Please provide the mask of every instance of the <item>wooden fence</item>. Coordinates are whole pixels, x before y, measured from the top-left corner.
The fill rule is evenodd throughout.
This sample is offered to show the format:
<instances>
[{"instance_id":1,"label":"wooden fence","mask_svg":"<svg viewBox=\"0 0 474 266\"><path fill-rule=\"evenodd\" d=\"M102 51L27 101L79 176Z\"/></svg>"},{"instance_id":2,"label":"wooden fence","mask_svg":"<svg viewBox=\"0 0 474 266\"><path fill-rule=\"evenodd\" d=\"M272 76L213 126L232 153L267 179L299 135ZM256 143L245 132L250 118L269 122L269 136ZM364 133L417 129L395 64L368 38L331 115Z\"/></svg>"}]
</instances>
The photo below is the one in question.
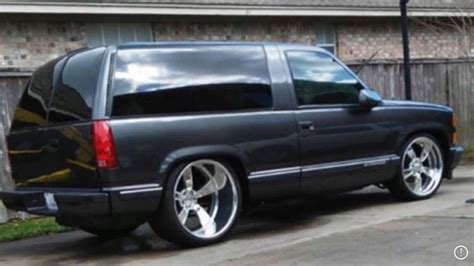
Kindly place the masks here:
<instances>
[{"instance_id":1,"label":"wooden fence","mask_svg":"<svg viewBox=\"0 0 474 266\"><path fill-rule=\"evenodd\" d=\"M454 109L459 122L460 143L465 147L474 147L474 63L467 60L423 60L412 62L413 100L432 102L448 105ZM3 141L3 135L7 133L10 125L14 110L28 78L23 75L14 77L0 77L0 190L9 189L12 185L5 157L6 148ZM385 61L381 62L373 62L364 66L359 72L359 76L370 86L380 92L384 98L393 99L404 99L403 65L397 61ZM0 203L0 223L9 218L16 217L24 215L11 212L7 212ZM362 66L358 63L349 63L350 68L356 70Z\"/></svg>"},{"instance_id":2,"label":"wooden fence","mask_svg":"<svg viewBox=\"0 0 474 266\"><path fill-rule=\"evenodd\" d=\"M0 191L11 189L13 185L10 175L9 167L6 158L6 148L4 140L4 136L7 134L16 105L27 82L27 77L19 77L16 73L16 77L1 77L0 80ZM0 223L5 222L8 218L24 217L26 214L7 211L0 201Z\"/></svg>"}]
</instances>

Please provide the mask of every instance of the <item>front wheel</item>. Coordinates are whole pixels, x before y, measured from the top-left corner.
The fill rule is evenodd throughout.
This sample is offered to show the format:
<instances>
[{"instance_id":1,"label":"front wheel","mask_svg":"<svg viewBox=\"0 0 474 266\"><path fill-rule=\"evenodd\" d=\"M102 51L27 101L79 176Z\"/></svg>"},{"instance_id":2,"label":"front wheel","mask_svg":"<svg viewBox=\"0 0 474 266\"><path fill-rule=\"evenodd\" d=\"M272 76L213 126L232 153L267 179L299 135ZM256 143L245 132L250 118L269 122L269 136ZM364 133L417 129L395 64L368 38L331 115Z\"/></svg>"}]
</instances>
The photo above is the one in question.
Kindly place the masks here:
<instances>
[{"instance_id":1,"label":"front wheel","mask_svg":"<svg viewBox=\"0 0 474 266\"><path fill-rule=\"evenodd\" d=\"M219 241L226 237L238 218L241 205L241 193L237 176L229 164L215 160L203 159L180 165L173 170L165 187L164 194L158 212L150 218L149 224L158 235L169 241L188 246L199 246L211 244Z\"/></svg>"},{"instance_id":2,"label":"front wheel","mask_svg":"<svg viewBox=\"0 0 474 266\"><path fill-rule=\"evenodd\" d=\"M439 144L435 138L427 134L420 134L411 138L406 142L401 151L401 162L400 167L396 176L388 185L390 192L394 195L405 200L416 200L428 198L435 194L441 184L444 167L444 158Z\"/></svg>"}]
</instances>

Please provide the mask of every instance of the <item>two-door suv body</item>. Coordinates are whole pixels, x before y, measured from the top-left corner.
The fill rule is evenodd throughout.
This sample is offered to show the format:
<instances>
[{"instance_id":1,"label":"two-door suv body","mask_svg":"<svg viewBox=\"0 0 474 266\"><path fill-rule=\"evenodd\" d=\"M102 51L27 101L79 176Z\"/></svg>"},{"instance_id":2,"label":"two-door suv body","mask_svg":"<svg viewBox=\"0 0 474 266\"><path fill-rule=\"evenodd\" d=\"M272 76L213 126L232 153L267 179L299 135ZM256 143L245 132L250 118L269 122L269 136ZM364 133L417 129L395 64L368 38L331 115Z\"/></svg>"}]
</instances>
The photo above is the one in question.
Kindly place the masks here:
<instances>
[{"instance_id":1,"label":"two-door suv body","mask_svg":"<svg viewBox=\"0 0 474 266\"><path fill-rule=\"evenodd\" d=\"M452 170L460 161L462 150L456 143L456 120L450 108L439 105L415 102L381 100L378 94L366 85L340 61L323 49L293 44L224 42L183 42L134 44L78 50L43 65L35 71L18 106L7 141L12 174L16 184L16 190L0 193L0 197L7 207L36 214L54 215L59 223L77 227L103 237L127 233L147 221L158 234L168 240L188 245L202 245L216 242L226 236L236 221L243 206L252 202L275 198L354 190L373 184L385 186L396 196L409 200L428 198L436 192L443 178L450 178Z\"/></svg>"}]
</instances>

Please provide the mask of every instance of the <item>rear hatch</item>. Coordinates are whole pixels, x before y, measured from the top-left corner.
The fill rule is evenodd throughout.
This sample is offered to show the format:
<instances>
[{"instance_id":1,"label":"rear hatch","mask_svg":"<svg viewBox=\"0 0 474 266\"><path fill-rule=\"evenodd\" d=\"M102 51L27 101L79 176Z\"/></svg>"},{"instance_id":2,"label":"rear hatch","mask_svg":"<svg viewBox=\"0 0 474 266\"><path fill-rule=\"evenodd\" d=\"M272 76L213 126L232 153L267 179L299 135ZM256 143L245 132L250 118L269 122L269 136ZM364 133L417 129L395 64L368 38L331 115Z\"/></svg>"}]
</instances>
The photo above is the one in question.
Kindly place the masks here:
<instances>
[{"instance_id":1,"label":"rear hatch","mask_svg":"<svg viewBox=\"0 0 474 266\"><path fill-rule=\"evenodd\" d=\"M98 85L98 79L106 48L95 48L76 52L50 62L37 69L34 73L24 93L16 110L10 133L7 137L7 141L13 178L18 187L53 187L76 188L99 187L101 183L97 165L92 132L92 115L94 100Z\"/></svg>"}]
</instances>

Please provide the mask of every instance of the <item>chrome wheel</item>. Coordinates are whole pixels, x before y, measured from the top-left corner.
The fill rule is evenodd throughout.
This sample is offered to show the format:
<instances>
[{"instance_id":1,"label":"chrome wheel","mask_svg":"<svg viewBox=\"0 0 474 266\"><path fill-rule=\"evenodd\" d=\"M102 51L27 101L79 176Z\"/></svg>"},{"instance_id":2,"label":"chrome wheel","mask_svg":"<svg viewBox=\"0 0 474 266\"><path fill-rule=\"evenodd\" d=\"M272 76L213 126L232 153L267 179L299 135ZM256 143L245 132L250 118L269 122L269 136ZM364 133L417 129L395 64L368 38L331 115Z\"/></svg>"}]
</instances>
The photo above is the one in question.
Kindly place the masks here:
<instances>
[{"instance_id":1,"label":"chrome wheel","mask_svg":"<svg viewBox=\"0 0 474 266\"><path fill-rule=\"evenodd\" d=\"M181 226L189 233L198 238L212 238L217 237L224 233L232 223L237 213L239 197L234 179L227 168L222 164L213 160L200 160L187 164L179 174L174 186L174 209Z\"/></svg>"},{"instance_id":2,"label":"chrome wheel","mask_svg":"<svg viewBox=\"0 0 474 266\"><path fill-rule=\"evenodd\" d=\"M404 182L409 190L414 194L421 197L429 195L434 191L435 191L442 179L443 165L443 158L439 147L433 140L427 137L418 137L411 141L404 152L402 160L402 173Z\"/></svg>"}]
</instances>

